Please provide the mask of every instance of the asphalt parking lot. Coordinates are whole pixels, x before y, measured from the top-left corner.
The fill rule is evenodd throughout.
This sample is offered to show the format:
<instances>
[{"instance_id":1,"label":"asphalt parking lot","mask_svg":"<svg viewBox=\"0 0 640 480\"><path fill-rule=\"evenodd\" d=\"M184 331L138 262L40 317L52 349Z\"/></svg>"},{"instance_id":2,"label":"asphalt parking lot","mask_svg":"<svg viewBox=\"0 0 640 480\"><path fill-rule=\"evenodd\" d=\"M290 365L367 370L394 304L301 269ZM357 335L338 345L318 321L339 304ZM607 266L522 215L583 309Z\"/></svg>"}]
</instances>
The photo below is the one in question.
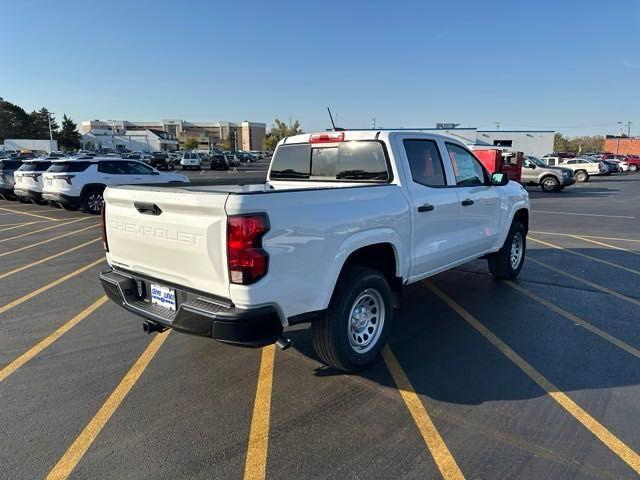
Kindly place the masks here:
<instances>
[{"instance_id":1,"label":"asphalt parking lot","mask_svg":"<svg viewBox=\"0 0 640 480\"><path fill-rule=\"evenodd\" d=\"M345 375L324 366L315 358L305 324L287 332L294 344L289 350L233 348L207 339L166 332L149 336L142 333L141 321L105 299L96 275L105 266L97 217L50 207L0 200L0 422L1 427L0 479L68 478L134 479L215 478L304 478L631 479L640 476L640 174L598 178L551 195L531 188L532 217L527 260L517 282L493 281L483 261L473 262L407 288L388 348L374 367L360 375ZM264 177L264 163L238 172L189 172L190 178Z\"/></svg>"}]
</instances>

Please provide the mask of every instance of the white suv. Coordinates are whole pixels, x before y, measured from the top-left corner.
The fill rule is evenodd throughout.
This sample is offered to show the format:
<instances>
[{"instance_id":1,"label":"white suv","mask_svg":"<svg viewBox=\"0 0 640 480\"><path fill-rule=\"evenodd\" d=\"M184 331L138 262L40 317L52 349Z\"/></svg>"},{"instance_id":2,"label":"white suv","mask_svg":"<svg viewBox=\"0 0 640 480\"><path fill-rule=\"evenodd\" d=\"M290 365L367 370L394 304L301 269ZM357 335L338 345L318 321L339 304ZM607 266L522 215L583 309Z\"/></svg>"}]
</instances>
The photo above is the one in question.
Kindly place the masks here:
<instances>
[{"instance_id":1,"label":"white suv","mask_svg":"<svg viewBox=\"0 0 640 480\"><path fill-rule=\"evenodd\" d=\"M22 164L14 173L14 194L22 200L31 201L37 204L42 204L47 202L42 198L42 191L43 183L42 176L46 170L50 167L53 161L59 159L59 157L49 157L25 161Z\"/></svg>"},{"instance_id":2,"label":"white suv","mask_svg":"<svg viewBox=\"0 0 640 480\"><path fill-rule=\"evenodd\" d=\"M180 161L181 168L184 170L189 169L193 169L200 170L202 167L202 157L198 153L194 152L185 152Z\"/></svg>"},{"instance_id":3,"label":"white suv","mask_svg":"<svg viewBox=\"0 0 640 480\"><path fill-rule=\"evenodd\" d=\"M100 212L103 201L103 191L108 186L135 184L181 183L190 181L186 176L174 173L160 172L139 161L105 157L99 157L91 158L85 157L70 160L54 161L49 169L43 175L43 184L42 197L69 210L74 210L80 207L86 212L96 214Z\"/></svg>"}]
</instances>

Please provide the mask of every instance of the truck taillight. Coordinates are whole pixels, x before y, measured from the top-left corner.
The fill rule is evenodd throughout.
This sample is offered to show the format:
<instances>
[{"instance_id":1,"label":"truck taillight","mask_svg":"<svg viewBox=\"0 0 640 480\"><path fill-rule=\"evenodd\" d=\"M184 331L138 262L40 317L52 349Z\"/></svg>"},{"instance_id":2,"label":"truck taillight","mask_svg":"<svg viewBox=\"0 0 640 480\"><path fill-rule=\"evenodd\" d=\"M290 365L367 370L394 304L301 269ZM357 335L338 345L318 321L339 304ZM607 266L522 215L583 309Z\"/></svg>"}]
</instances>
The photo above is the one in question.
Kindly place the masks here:
<instances>
[{"instance_id":1,"label":"truck taillight","mask_svg":"<svg viewBox=\"0 0 640 480\"><path fill-rule=\"evenodd\" d=\"M106 205L104 202L101 211L101 231L103 247L105 251L106 252L110 251L109 250L106 232Z\"/></svg>"},{"instance_id":2,"label":"truck taillight","mask_svg":"<svg viewBox=\"0 0 640 480\"><path fill-rule=\"evenodd\" d=\"M344 132L326 132L324 133L319 133L311 134L309 141L311 143L325 143L340 142L344 141Z\"/></svg>"},{"instance_id":3,"label":"truck taillight","mask_svg":"<svg viewBox=\"0 0 640 480\"><path fill-rule=\"evenodd\" d=\"M262 247L262 238L269 230L269 224L266 214L235 215L229 216L227 222L227 253L230 283L247 285L255 282L261 278L267 273L268 263L268 255Z\"/></svg>"}]
</instances>

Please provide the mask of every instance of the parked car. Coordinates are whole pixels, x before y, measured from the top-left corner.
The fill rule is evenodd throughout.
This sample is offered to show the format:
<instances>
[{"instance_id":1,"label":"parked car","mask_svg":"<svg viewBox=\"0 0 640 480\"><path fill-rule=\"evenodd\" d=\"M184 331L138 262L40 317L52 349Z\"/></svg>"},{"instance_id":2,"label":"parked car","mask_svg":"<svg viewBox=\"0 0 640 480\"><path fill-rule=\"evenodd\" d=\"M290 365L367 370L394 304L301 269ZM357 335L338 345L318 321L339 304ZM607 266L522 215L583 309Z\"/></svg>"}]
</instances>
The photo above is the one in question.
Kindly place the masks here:
<instances>
[{"instance_id":1,"label":"parked car","mask_svg":"<svg viewBox=\"0 0 640 480\"><path fill-rule=\"evenodd\" d=\"M601 162L584 158L568 158L548 157L542 160L550 166L559 166L569 168L574 172L574 177L577 182L587 182L592 175L600 175L604 173L606 167Z\"/></svg>"},{"instance_id":2,"label":"parked car","mask_svg":"<svg viewBox=\"0 0 640 480\"><path fill-rule=\"evenodd\" d=\"M42 176L45 171L49 168L54 160L60 160L57 156L24 161L20 167L14 172L14 194L20 199L26 201L32 201L37 204L43 204L47 202L42 197L42 189L43 185Z\"/></svg>"},{"instance_id":3,"label":"parked car","mask_svg":"<svg viewBox=\"0 0 640 480\"><path fill-rule=\"evenodd\" d=\"M290 342L282 337L283 326L311 321L311 339L321 361L345 371L357 371L373 363L388 339L402 287L477 258L488 258L489 270L497 278L514 279L519 273L524 260L529 216L529 201L526 189L502 173L490 174L463 144L447 136L403 131L343 131L291 136L280 142L271 161L267 181L250 184L231 179L226 184L192 188L109 187L105 192L104 241L109 268L99 275L107 295L119 305L144 319L144 330L150 333L169 328L234 344L255 347L275 343L285 348ZM137 205L162 212L142 216Z\"/></svg>"},{"instance_id":4,"label":"parked car","mask_svg":"<svg viewBox=\"0 0 640 480\"><path fill-rule=\"evenodd\" d=\"M0 159L0 196L7 200L14 200L17 198L14 193L14 188L15 182L14 177L14 173L22 164L22 160L15 158L4 159Z\"/></svg>"},{"instance_id":5,"label":"parked car","mask_svg":"<svg viewBox=\"0 0 640 480\"><path fill-rule=\"evenodd\" d=\"M175 165L173 163L169 158L168 154L164 152L154 152L151 159L145 160L145 163L152 167L156 168L160 170L164 170L175 169Z\"/></svg>"},{"instance_id":6,"label":"parked car","mask_svg":"<svg viewBox=\"0 0 640 480\"><path fill-rule=\"evenodd\" d=\"M521 180L524 185L539 185L544 192L555 192L560 191L566 187L574 184L575 180L572 169L564 167L552 167L547 165L541 160L536 157L530 156L525 156L522 167Z\"/></svg>"},{"instance_id":7,"label":"parked car","mask_svg":"<svg viewBox=\"0 0 640 480\"><path fill-rule=\"evenodd\" d=\"M233 168L240 166L240 161L238 157L236 155L232 154L227 154L225 156L230 166L231 167L235 167Z\"/></svg>"},{"instance_id":8,"label":"parked car","mask_svg":"<svg viewBox=\"0 0 640 480\"><path fill-rule=\"evenodd\" d=\"M625 160L629 166L628 170L632 172L637 172L640 168L640 156L634 155L628 155Z\"/></svg>"},{"instance_id":9,"label":"parked car","mask_svg":"<svg viewBox=\"0 0 640 480\"><path fill-rule=\"evenodd\" d=\"M229 170L229 163L224 155L219 154L214 154L211 158L210 170L218 169L216 170Z\"/></svg>"},{"instance_id":10,"label":"parked car","mask_svg":"<svg viewBox=\"0 0 640 480\"><path fill-rule=\"evenodd\" d=\"M140 161L106 157L84 158L54 161L43 175L43 186L42 195L43 199L61 205L64 209L74 210L81 207L86 213L99 214L103 201L103 191L108 186L128 184L167 183L181 183L190 181L184 175L160 172Z\"/></svg>"},{"instance_id":11,"label":"parked car","mask_svg":"<svg viewBox=\"0 0 640 480\"><path fill-rule=\"evenodd\" d=\"M202 167L202 159L199 154L192 152L185 152L180 161L180 165L183 170L190 169L200 170Z\"/></svg>"}]
</instances>

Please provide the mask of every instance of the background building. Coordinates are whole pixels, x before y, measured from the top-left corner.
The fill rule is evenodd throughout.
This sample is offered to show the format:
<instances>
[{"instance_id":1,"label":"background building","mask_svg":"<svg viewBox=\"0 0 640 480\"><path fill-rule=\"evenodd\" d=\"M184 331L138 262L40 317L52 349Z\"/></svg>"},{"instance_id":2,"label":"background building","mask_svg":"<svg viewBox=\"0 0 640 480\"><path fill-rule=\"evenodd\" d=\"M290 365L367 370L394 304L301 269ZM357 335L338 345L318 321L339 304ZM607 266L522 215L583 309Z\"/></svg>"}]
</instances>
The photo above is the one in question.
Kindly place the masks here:
<instances>
[{"instance_id":1,"label":"background building","mask_svg":"<svg viewBox=\"0 0 640 480\"><path fill-rule=\"evenodd\" d=\"M173 151L179 149L179 141L173 136L161 130L151 129L118 131L111 129L96 128L89 131L81 136L81 140L82 148L99 150L104 149L109 149L115 151L142 151L146 152L169 151Z\"/></svg>"},{"instance_id":2,"label":"background building","mask_svg":"<svg viewBox=\"0 0 640 480\"><path fill-rule=\"evenodd\" d=\"M526 131L504 130L486 131L477 131L476 142L477 145L487 145L503 147L513 151L521 151L528 155L539 157L553 152L555 131L544 131L524 130Z\"/></svg>"},{"instance_id":3,"label":"background building","mask_svg":"<svg viewBox=\"0 0 640 480\"><path fill-rule=\"evenodd\" d=\"M534 131L524 130L520 131L510 130L496 130L492 131L482 130L477 130L477 128L466 128L454 127L452 128L411 128L402 130L423 131L448 136L456 139L467 145L490 146L498 146L506 150L515 151L520 151L527 155L541 157L546 154L553 152L555 131Z\"/></svg>"},{"instance_id":4,"label":"background building","mask_svg":"<svg viewBox=\"0 0 640 480\"><path fill-rule=\"evenodd\" d=\"M58 150L57 140L46 140L24 139L5 139L4 145L0 145L0 151L5 150L30 150L36 152L45 152L49 153Z\"/></svg>"},{"instance_id":5,"label":"background building","mask_svg":"<svg viewBox=\"0 0 640 480\"><path fill-rule=\"evenodd\" d=\"M80 131L83 135L91 133L98 135L110 134L120 136L134 135L134 132L164 132L168 138L183 142L192 137L198 141L199 149L207 150L228 140L230 141L234 150L262 150L266 131L266 124L244 121L239 123L222 121L212 122L191 122L175 119L165 119L157 122L145 122L121 120L108 121L94 120L81 122Z\"/></svg>"},{"instance_id":6,"label":"background building","mask_svg":"<svg viewBox=\"0 0 640 480\"><path fill-rule=\"evenodd\" d=\"M604 150L606 152L617 154L627 154L640 155L640 137L632 137L608 135L605 137Z\"/></svg>"}]
</instances>

